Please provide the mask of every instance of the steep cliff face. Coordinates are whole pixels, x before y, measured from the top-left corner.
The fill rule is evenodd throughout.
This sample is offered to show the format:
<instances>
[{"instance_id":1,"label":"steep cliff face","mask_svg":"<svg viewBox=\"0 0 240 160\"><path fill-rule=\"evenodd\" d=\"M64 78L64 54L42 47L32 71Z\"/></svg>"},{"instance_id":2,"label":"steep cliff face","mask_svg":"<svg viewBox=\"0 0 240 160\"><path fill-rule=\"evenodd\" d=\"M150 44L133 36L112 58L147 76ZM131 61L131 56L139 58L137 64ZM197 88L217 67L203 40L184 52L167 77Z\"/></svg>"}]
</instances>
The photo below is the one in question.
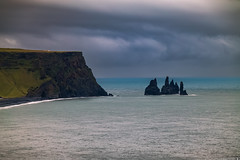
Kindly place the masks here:
<instances>
[{"instance_id":1,"label":"steep cliff face","mask_svg":"<svg viewBox=\"0 0 240 160\"><path fill-rule=\"evenodd\" d=\"M21 50L13 50L15 49L8 50L4 49L0 49L0 76L2 76L0 83L0 96L9 98L10 97L19 97L23 96L32 97L57 98L62 97L94 96L107 96L107 92L97 83L94 77L90 68L86 64L81 52L65 52L43 51Z\"/></svg>"}]
</instances>

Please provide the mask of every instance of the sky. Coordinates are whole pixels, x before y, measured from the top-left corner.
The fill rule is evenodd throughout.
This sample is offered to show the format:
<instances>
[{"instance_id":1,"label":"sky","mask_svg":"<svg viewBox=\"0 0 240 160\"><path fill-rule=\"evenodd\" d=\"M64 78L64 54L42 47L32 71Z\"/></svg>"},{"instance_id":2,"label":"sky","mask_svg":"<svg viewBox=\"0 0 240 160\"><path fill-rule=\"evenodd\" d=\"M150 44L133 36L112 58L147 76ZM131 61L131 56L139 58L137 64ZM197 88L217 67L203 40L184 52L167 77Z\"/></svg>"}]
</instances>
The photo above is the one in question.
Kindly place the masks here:
<instances>
[{"instance_id":1,"label":"sky","mask_svg":"<svg viewBox=\"0 0 240 160\"><path fill-rule=\"evenodd\" d=\"M66 0L0 0L0 48L16 48L49 50L82 51L88 65L92 70L96 77L163 77L167 76L176 77L240 77L240 0Z\"/></svg>"}]
</instances>

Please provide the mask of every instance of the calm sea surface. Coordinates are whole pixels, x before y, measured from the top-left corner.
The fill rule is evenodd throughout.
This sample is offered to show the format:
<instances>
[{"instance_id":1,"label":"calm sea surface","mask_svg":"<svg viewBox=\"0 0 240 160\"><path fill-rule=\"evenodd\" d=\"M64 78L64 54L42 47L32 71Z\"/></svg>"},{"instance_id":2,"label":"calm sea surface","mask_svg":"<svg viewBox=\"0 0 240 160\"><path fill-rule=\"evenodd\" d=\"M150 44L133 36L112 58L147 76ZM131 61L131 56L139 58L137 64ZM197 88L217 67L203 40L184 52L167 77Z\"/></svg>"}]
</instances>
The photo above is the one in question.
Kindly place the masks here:
<instances>
[{"instance_id":1,"label":"calm sea surface","mask_svg":"<svg viewBox=\"0 0 240 160\"><path fill-rule=\"evenodd\" d=\"M98 79L98 82L109 92L118 96L110 97L78 98L24 105L7 109L0 109L0 160L31 159L47 160L70 159L95 159L127 159L132 160L136 159L177 160L200 160L204 159L208 160L235 160L240 159L240 78L200 78L196 79L186 78L174 78L178 82L183 81L190 96L168 95L170 96L143 96L144 90L148 84L150 79L146 78L138 79ZM163 85L164 79L160 78L158 80L159 88Z\"/></svg>"}]
</instances>

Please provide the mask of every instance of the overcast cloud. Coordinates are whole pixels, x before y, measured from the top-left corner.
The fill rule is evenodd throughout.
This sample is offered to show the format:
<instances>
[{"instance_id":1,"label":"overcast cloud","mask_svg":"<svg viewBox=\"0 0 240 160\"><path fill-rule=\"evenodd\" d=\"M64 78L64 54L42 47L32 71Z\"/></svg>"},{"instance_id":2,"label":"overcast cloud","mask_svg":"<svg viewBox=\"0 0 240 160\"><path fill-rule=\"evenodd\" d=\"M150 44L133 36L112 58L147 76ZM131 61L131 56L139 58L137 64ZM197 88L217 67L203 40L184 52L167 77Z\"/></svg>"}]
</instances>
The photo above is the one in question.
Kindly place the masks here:
<instances>
[{"instance_id":1,"label":"overcast cloud","mask_svg":"<svg viewBox=\"0 0 240 160\"><path fill-rule=\"evenodd\" d=\"M82 51L89 67L93 69L94 74L98 77L137 77L180 76L235 76L240 76L240 0L234 0L195 0L148 0L70 0L66 1L62 0L0 0L0 47L7 47L54 50L75 50Z\"/></svg>"}]
</instances>

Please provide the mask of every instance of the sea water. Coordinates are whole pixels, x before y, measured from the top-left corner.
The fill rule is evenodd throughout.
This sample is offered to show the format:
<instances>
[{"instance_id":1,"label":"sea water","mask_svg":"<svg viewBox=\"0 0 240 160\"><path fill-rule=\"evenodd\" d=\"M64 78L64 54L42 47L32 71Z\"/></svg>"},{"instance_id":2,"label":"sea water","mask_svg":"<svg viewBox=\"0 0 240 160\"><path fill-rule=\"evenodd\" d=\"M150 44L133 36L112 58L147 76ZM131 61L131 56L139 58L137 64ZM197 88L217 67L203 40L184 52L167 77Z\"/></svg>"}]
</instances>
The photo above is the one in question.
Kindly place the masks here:
<instances>
[{"instance_id":1,"label":"sea water","mask_svg":"<svg viewBox=\"0 0 240 160\"><path fill-rule=\"evenodd\" d=\"M115 95L114 97L101 97L83 98L63 99L56 101L48 101L40 103L21 105L16 107L0 110L0 159L6 160L19 159L39 159L43 160L56 159L78 159L82 160L95 159L131 159L182 160L186 159L193 160L211 159L214 160L235 160L240 159L240 78L173 78L178 82L183 81L189 96L170 95L164 96L144 96L144 90L150 80L149 78L118 79L97 79L101 86L109 92ZM164 84L164 78L158 78L159 88Z\"/></svg>"}]
</instances>

